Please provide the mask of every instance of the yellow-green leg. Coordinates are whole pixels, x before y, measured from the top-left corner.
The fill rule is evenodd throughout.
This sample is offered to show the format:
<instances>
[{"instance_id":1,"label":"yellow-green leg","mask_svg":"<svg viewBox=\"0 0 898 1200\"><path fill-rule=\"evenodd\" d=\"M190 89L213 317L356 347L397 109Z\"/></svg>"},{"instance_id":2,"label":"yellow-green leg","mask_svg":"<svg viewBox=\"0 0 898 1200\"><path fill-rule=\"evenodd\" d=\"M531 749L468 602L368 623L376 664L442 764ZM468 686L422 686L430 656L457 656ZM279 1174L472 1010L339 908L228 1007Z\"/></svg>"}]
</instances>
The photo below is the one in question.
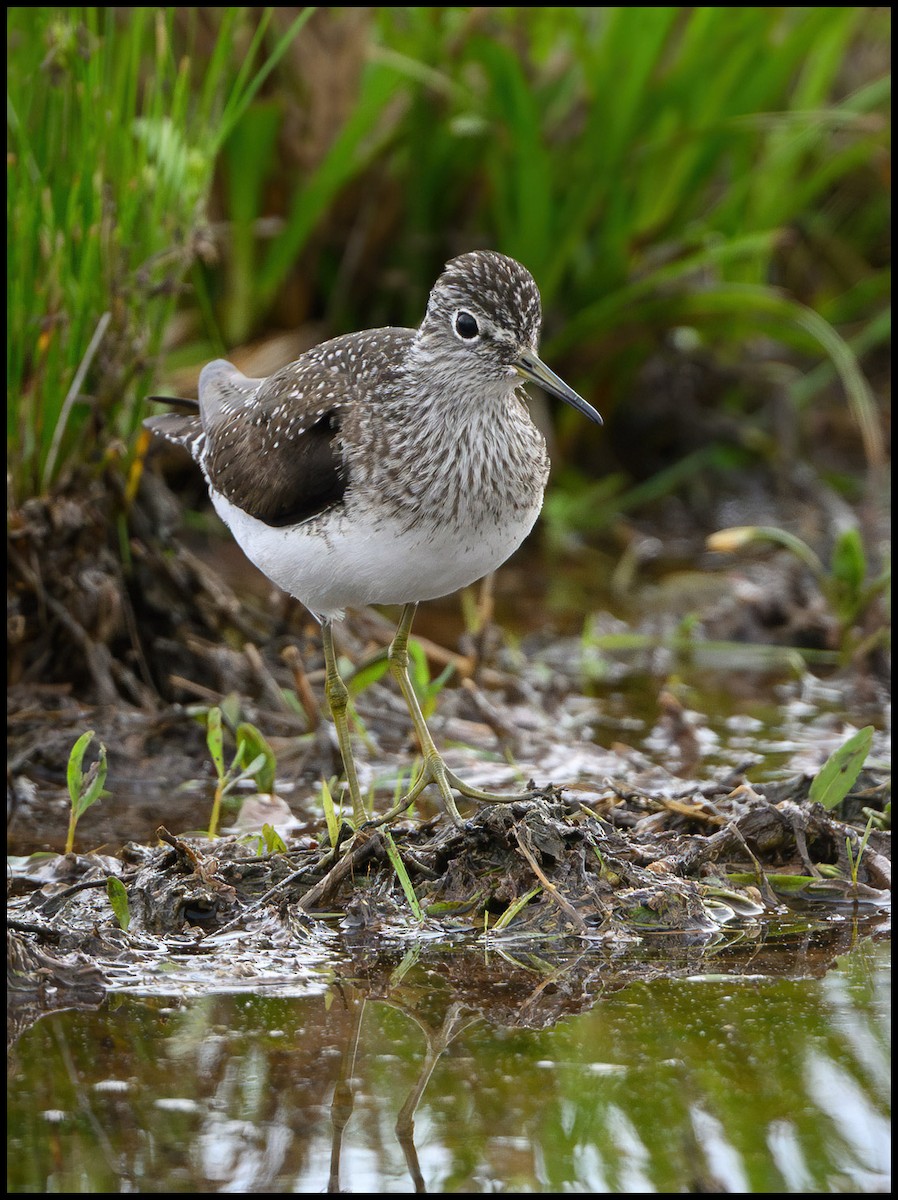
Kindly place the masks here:
<instances>
[{"instance_id":1,"label":"yellow-green leg","mask_svg":"<svg viewBox=\"0 0 898 1200\"><path fill-rule=\"evenodd\" d=\"M386 814L372 823L377 825L389 822L409 807L430 783L437 784L448 815L457 826L463 823L456 805L453 789L461 795L482 803L509 803L532 798L539 793L530 791L511 795L502 795L486 792L466 784L448 768L438 751L428 729L408 674L408 642L417 604L408 604L403 609L398 627L388 652L389 664L409 710L424 759L424 763L420 774L407 794Z\"/></svg>"},{"instance_id":2,"label":"yellow-green leg","mask_svg":"<svg viewBox=\"0 0 898 1200\"><path fill-rule=\"evenodd\" d=\"M333 639L332 622L326 618L322 623L322 636L326 671L325 692L334 722L353 810L354 821L357 827L367 820L368 815L363 805L351 744L347 711L349 698L348 690L339 673Z\"/></svg>"}]
</instances>

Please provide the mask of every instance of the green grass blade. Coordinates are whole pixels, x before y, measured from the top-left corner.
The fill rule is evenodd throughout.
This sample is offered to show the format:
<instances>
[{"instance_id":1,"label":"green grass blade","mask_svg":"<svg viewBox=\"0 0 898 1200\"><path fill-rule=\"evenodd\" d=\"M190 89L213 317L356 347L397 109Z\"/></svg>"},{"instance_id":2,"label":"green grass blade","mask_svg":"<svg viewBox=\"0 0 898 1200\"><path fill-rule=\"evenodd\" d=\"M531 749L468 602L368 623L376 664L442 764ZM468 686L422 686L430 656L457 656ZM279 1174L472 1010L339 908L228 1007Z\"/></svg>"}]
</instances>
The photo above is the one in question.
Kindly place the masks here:
<instances>
[{"instance_id":1,"label":"green grass blade","mask_svg":"<svg viewBox=\"0 0 898 1200\"><path fill-rule=\"evenodd\" d=\"M383 835L388 855L398 878L410 907L416 919L423 923L424 915L405 866L394 840L389 830L384 830Z\"/></svg>"},{"instance_id":2,"label":"green grass blade","mask_svg":"<svg viewBox=\"0 0 898 1200\"><path fill-rule=\"evenodd\" d=\"M222 709L216 706L210 709L207 715L207 724L206 741L219 781L223 779L226 772L224 758L222 720Z\"/></svg>"},{"instance_id":3,"label":"green grass blade","mask_svg":"<svg viewBox=\"0 0 898 1200\"><path fill-rule=\"evenodd\" d=\"M829 810L835 808L847 795L856 781L872 746L874 726L867 726L857 732L832 754L811 783L809 798Z\"/></svg>"},{"instance_id":4,"label":"green grass blade","mask_svg":"<svg viewBox=\"0 0 898 1200\"><path fill-rule=\"evenodd\" d=\"M330 845L335 848L338 844L340 827L340 822L328 783L322 779L321 788L321 794L322 804Z\"/></svg>"},{"instance_id":5,"label":"green grass blade","mask_svg":"<svg viewBox=\"0 0 898 1200\"><path fill-rule=\"evenodd\" d=\"M492 927L490 932L494 933L505 929L523 909L538 895L543 891L542 885L538 885L518 898L501 914Z\"/></svg>"}]
</instances>

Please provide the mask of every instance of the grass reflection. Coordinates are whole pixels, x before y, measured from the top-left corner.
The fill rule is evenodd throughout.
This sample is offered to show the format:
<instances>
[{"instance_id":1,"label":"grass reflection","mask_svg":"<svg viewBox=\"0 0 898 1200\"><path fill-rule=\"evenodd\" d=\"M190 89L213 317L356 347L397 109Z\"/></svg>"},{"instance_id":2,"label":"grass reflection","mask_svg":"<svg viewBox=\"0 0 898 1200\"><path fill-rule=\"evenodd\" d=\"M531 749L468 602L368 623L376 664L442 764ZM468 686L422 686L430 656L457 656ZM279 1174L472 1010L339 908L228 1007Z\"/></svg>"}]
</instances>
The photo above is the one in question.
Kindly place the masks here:
<instances>
[{"instance_id":1,"label":"grass reflection","mask_svg":"<svg viewBox=\"0 0 898 1200\"><path fill-rule=\"evenodd\" d=\"M580 994L576 971L551 977L555 1000L535 966L528 987L541 1003L527 1005L523 976L508 977L470 951L456 956L454 983L441 956L424 954L406 970L377 972L365 956L323 995L220 996L180 1003L124 997L95 1011L57 1013L33 1024L15 1046L9 1108L9 1192L190 1191L520 1191L647 1192L712 1190L772 1192L881 1190L888 1171L887 947L866 939L829 972L833 955L811 934L802 947L791 939L778 976L771 947L718 953L710 975L690 952L643 951L642 978L621 987L620 963L606 962L608 987ZM458 982L491 976L493 995L480 986L480 1004Z\"/></svg>"}]
</instances>

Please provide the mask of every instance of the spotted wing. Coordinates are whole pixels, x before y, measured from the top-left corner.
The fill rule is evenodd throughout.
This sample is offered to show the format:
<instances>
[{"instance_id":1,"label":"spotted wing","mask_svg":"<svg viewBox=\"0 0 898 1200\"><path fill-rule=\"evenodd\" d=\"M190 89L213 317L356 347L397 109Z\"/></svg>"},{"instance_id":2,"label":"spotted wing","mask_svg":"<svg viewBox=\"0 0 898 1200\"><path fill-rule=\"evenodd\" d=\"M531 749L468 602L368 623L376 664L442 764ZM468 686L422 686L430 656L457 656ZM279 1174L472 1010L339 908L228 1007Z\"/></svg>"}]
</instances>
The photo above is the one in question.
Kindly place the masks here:
<instances>
[{"instance_id":1,"label":"spotted wing","mask_svg":"<svg viewBox=\"0 0 898 1200\"><path fill-rule=\"evenodd\" d=\"M266 379L249 379L226 360L216 360L204 367L199 380L199 416L171 414L144 422L154 431L186 446L203 467L213 488L248 513L269 525L282 526L300 523L341 502L350 483L347 445L364 454L361 443L371 444L361 432L367 416L392 389L415 333L411 330L392 328L345 335L325 342Z\"/></svg>"},{"instance_id":2,"label":"spotted wing","mask_svg":"<svg viewBox=\"0 0 898 1200\"><path fill-rule=\"evenodd\" d=\"M340 444L341 411L348 399L349 381L336 372L322 375L320 365L304 357L264 380L249 380L223 359L204 367L200 380L200 411L206 439L201 459L212 486L240 508L270 526L285 526L303 522L342 501L347 484Z\"/></svg>"}]
</instances>

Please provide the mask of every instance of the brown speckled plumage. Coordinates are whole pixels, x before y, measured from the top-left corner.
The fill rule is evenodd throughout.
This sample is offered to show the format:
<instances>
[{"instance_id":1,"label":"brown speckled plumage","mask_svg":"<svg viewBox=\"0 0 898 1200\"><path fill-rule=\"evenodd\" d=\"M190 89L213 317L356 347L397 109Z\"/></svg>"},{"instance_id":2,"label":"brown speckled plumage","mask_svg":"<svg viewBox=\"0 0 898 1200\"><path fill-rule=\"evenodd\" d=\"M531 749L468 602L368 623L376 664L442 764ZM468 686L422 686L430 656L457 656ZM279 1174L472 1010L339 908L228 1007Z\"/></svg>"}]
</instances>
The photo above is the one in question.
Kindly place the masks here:
<instances>
[{"instance_id":1,"label":"brown speckled plumage","mask_svg":"<svg viewBox=\"0 0 898 1200\"><path fill-rule=\"evenodd\" d=\"M290 531L295 538L325 537L338 555L338 533L365 513L386 571L406 572L409 546L421 544L422 596L427 595L427 546L442 559L457 544L480 573L499 565L532 526L541 503L549 466L543 439L533 424L518 388L530 377L598 417L536 358L541 315L539 292L530 274L515 260L480 250L452 260L432 290L420 329L387 328L349 334L324 342L264 380L248 379L222 359L203 369L197 415L168 414L145 422L154 431L187 447L204 471L217 507L252 558L254 537L267 543L265 529ZM282 578L267 565L262 568L316 611L314 580L305 587L296 547L291 568ZM357 602L356 588L347 583L345 603ZM368 602L388 602L372 587ZM274 551L259 552L268 565ZM475 554L478 538L486 549ZM340 574L351 576L351 563Z\"/></svg>"},{"instance_id":2,"label":"brown speckled plumage","mask_svg":"<svg viewBox=\"0 0 898 1200\"><path fill-rule=\"evenodd\" d=\"M326 694L333 715L357 827L368 819L351 745L346 688L340 679L332 623L349 606L401 603L404 609L389 653L390 665L408 705L425 763L414 783L385 820L404 810L430 782L437 785L451 820L461 822L452 791L484 803L506 799L469 786L452 773L435 748L408 676L408 639L417 602L454 592L495 569L517 549L537 519L549 470L545 442L531 420L519 389L531 380L600 423L600 416L541 362L536 353L542 312L536 283L521 264L494 252L478 251L452 259L432 289L424 318L418 330L389 328L349 334L324 343L266 379L248 379L224 359L207 364L200 375L198 413L186 416L172 413L145 422L155 432L187 447L206 475L213 504L248 557L273 581L300 600L322 621Z\"/></svg>"}]
</instances>

